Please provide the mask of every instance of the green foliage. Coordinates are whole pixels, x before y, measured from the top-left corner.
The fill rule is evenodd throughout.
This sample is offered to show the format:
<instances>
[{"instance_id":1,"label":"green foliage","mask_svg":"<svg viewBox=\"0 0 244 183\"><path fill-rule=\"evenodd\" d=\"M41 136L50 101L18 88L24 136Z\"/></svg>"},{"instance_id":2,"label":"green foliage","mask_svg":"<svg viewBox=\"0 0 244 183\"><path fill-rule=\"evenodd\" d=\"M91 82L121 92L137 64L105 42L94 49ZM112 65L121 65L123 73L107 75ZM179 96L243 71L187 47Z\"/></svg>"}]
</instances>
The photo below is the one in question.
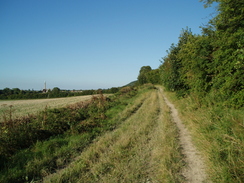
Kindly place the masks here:
<instances>
[{"instance_id":1,"label":"green foliage","mask_svg":"<svg viewBox=\"0 0 244 183\"><path fill-rule=\"evenodd\" d=\"M145 66L141 67L138 77L138 81L139 85L142 85L147 83L158 84L161 82L160 79L160 73L159 69L152 70L150 66Z\"/></svg>"},{"instance_id":2,"label":"green foliage","mask_svg":"<svg viewBox=\"0 0 244 183\"><path fill-rule=\"evenodd\" d=\"M75 133L80 132L75 127L80 124L82 120L91 119L96 123L100 120L105 119L104 113L109 107L109 101L106 97L101 94L101 95L97 97L93 97L90 101L86 102L81 102L64 108L46 109L37 116L31 116L23 117L16 119L11 119L12 108L10 108L3 114L5 117L5 122L1 123L0 130L0 155L5 157L9 157L19 150L30 146L39 140L44 140L50 137L66 133L70 131L69 133ZM82 129L81 131L86 131L86 129Z\"/></svg>"},{"instance_id":3,"label":"green foliage","mask_svg":"<svg viewBox=\"0 0 244 183\"><path fill-rule=\"evenodd\" d=\"M184 30L180 35L178 44L172 45L160 68L163 84L167 90L175 92L176 96L182 96L186 97L174 102L181 104L178 106L181 110L181 115L186 123L189 127L201 150L205 155L208 160L209 175L211 176L213 182L244 182L244 176L243 159L244 155L243 118L244 96L244 2L239 0L204 0L206 8L216 2L218 5L218 13L209 23L206 27L202 27L202 35L194 35L188 30Z\"/></svg>"},{"instance_id":4,"label":"green foliage","mask_svg":"<svg viewBox=\"0 0 244 183\"><path fill-rule=\"evenodd\" d=\"M177 107L182 119L188 128L191 132L191 134L198 148L205 157L209 176L210 176L213 182L244 182L244 169L243 165L244 157L244 111L243 113L244 108L236 109L231 108L227 108L222 105L218 105L204 106L199 107L199 104L195 97L191 95L190 96L179 100L176 98L174 93L167 92L166 94L174 103Z\"/></svg>"},{"instance_id":5,"label":"green foliage","mask_svg":"<svg viewBox=\"0 0 244 183\"><path fill-rule=\"evenodd\" d=\"M124 86L133 86L131 87L138 85L138 81L136 80L137 81L133 81L126 85Z\"/></svg>"},{"instance_id":6,"label":"green foliage","mask_svg":"<svg viewBox=\"0 0 244 183\"><path fill-rule=\"evenodd\" d=\"M2 90L0 90L0 100L3 99L33 99L52 98L67 97L76 96L89 95L98 94L97 91L98 90L82 90L84 91L78 90L79 91L73 90L61 90L60 88L56 87L55 87L51 90L47 90L47 92L30 90L21 90L18 88L9 89L11 88L5 88ZM102 90L102 93L116 93L121 88L117 87L111 87L113 88L105 89L99 89Z\"/></svg>"},{"instance_id":7,"label":"green foliage","mask_svg":"<svg viewBox=\"0 0 244 183\"><path fill-rule=\"evenodd\" d=\"M160 84L161 82L160 74L160 70L159 69L156 69L152 70L146 74L146 78L147 76L148 83L155 84Z\"/></svg>"},{"instance_id":8,"label":"green foliage","mask_svg":"<svg viewBox=\"0 0 244 183\"><path fill-rule=\"evenodd\" d=\"M211 22L216 29L215 34L215 41L212 43L215 49L213 53L214 67L215 67L214 72L215 76L213 80L213 90L220 90L218 92L220 100L224 100L227 106L236 107L240 107L235 98L239 97L239 103L244 103L243 97L244 79L244 61L243 57L244 33L244 10L244 4L242 1L234 0L227 0L223 1L219 1L219 5L218 9L219 13Z\"/></svg>"},{"instance_id":9,"label":"green foliage","mask_svg":"<svg viewBox=\"0 0 244 183\"><path fill-rule=\"evenodd\" d=\"M211 55L212 51L212 47L210 44L210 40L208 36L190 35L189 39L185 45L181 49L179 52L179 57L182 62L183 67L180 70L181 77L188 87L189 91L192 94L196 95L200 98L204 97L210 90L212 83L212 77L213 75L211 67L212 61Z\"/></svg>"},{"instance_id":10,"label":"green foliage","mask_svg":"<svg viewBox=\"0 0 244 183\"><path fill-rule=\"evenodd\" d=\"M142 67L141 68L138 76L138 80L139 84L143 84L148 83L148 79L146 74L152 70L150 66L144 66Z\"/></svg>"},{"instance_id":11,"label":"green foliage","mask_svg":"<svg viewBox=\"0 0 244 183\"><path fill-rule=\"evenodd\" d=\"M204 5L209 6L215 2L218 3L218 15L212 19L207 26L202 28L202 35L193 35L189 29L183 30L179 38L179 41L177 45L172 45L167 56L163 58L163 62L159 69L162 74L162 82L167 90L176 92L178 96L184 96L187 94L194 95L201 104L210 97L212 101L212 104L224 105L230 107L238 108L244 105L244 39L244 2L237 0L206 0Z\"/></svg>"},{"instance_id":12,"label":"green foliage","mask_svg":"<svg viewBox=\"0 0 244 183\"><path fill-rule=\"evenodd\" d=\"M180 96L184 96L188 91L189 87L187 83L181 74L181 71L183 67L183 63L182 58L180 55L181 50L184 49L186 44L188 43L192 36L191 30L187 28L186 30L183 29L181 34L179 38L179 43L176 45L172 44L168 52L167 56L163 58L163 63L161 67L160 67L162 75L162 79L163 83L167 90L172 91L176 91L179 97Z\"/></svg>"},{"instance_id":13,"label":"green foliage","mask_svg":"<svg viewBox=\"0 0 244 183\"><path fill-rule=\"evenodd\" d=\"M41 178L53 172L57 169L62 168L66 165L86 147L96 137L105 131L114 129L119 120L110 120L115 116L128 104L127 100L132 100L132 97L136 95L137 91L131 87L127 87L120 93L108 98L101 94L95 96L89 101L81 102L62 108L51 109L47 108L38 115L36 116L29 116L11 120L12 108L6 109L6 120L0 125L0 173L0 182L29 182L43 179ZM117 112L108 112L115 107Z\"/></svg>"}]
</instances>

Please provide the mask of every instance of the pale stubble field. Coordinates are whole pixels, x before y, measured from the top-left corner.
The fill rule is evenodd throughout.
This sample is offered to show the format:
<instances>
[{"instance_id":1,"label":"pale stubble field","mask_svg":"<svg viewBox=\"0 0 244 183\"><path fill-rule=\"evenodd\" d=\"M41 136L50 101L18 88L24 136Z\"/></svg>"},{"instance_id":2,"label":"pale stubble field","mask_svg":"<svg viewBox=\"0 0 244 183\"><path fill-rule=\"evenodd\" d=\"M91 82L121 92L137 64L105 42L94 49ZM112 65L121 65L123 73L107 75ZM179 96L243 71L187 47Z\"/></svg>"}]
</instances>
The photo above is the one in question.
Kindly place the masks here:
<instances>
[{"instance_id":1,"label":"pale stubble field","mask_svg":"<svg viewBox=\"0 0 244 183\"><path fill-rule=\"evenodd\" d=\"M2 122L4 113L9 117L9 114L10 106L12 106L11 109L12 110L11 114L13 119L22 116L24 116L37 113L44 110L46 107L49 108L55 108L64 107L68 105L73 104L77 102L85 101L91 99L92 95L87 95L85 96L70 97L62 98L42 99L38 99L18 100L0 100L0 122L1 120Z\"/></svg>"}]
</instances>

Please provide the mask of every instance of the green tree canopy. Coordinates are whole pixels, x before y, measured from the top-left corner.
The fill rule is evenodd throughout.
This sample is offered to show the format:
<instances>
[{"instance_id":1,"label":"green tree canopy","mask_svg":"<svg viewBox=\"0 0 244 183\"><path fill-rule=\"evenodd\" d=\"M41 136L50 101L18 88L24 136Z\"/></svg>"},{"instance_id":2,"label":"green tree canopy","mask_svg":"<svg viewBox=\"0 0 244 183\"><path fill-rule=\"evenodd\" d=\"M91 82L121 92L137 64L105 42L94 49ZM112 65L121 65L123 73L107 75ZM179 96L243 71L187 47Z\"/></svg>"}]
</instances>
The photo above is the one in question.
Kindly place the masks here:
<instances>
[{"instance_id":1,"label":"green tree canopy","mask_svg":"<svg viewBox=\"0 0 244 183\"><path fill-rule=\"evenodd\" d=\"M201 99L205 97L210 97L212 103L220 103L227 106L238 107L244 106L244 1L236 0L201 0L205 3L205 7L211 6L214 3L218 4L217 9L218 13L214 18L210 20L208 25L202 28L202 35L196 35L192 34L191 30L187 28L180 33L178 44L172 44L166 57L164 57L160 70L162 74L162 81L166 89L176 92L179 96L183 96L189 93Z\"/></svg>"},{"instance_id":2,"label":"green tree canopy","mask_svg":"<svg viewBox=\"0 0 244 183\"><path fill-rule=\"evenodd\" d=\"M138 77L138 83L142 85L143 84L148 83L157 84L161 83L160 72L160 70L158 69L154 69L154 70L149 66L144 66L142 67L141 67Z\"/></svg>"},{"instance_id":3,"label":"green tree canopy","mask_svg":"<svg viewBox=\"0 0 244 183\"><path fill-rule=\"evenodd\" d=\"M142 67L141 68L139 74L137 80L138 78L138 83L141 84L149 83L148 82L147 73L151 71L152 70L150 66L144 66Z\"/></svg>"}]
</instances>

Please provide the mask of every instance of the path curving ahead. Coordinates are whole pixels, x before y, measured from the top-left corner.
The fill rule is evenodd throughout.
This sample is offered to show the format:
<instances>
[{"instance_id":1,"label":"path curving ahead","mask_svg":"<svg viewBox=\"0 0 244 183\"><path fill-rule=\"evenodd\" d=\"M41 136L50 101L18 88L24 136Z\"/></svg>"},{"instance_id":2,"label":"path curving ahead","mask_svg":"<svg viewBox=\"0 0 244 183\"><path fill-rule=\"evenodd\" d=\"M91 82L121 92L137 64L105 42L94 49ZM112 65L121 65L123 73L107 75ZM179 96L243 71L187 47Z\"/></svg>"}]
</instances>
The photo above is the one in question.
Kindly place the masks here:
<instances>
[{"instance_id":1,"label":"path curving ahead","mask_svg":"<svg viewBox=\"0 0 244 183\"><path fill-rule=\"evenodd\" d=\"M184 177L185 177L187 182L192 183L199 183L206 182L207 180L207 176L205 170L205 166L203 160L203 159L194 145L193 145L191 137L188 130L187 129L180 119L178 115L178 111L177 110L174 106L167 98L164 94L162 88L158 88L164 99L166 103L169 107L171 111L171 115L173 120L177 126L179 130L179 138L180 144L182 148L182 152L185 157L186 167L183 168L182 173Z\"/></svg>"}]
</instances>

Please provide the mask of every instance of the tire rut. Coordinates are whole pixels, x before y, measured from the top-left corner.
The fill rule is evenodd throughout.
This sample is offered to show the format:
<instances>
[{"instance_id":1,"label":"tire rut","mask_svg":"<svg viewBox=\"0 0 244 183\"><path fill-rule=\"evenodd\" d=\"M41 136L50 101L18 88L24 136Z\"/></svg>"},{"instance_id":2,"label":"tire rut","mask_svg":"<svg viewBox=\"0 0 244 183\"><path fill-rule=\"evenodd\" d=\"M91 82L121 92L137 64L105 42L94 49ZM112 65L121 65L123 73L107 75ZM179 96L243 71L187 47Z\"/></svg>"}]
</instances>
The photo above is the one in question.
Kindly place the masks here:
<instances>
[{"instance_id":1,"label":"tire rut","mask_svg":"<svg viewBox=\"0 0 244 183\"><path fill-rule=\"evenodd\" d=\"M179 138L180 144L182 148L182 152L185 157L184 161L186 162L186 166L182 168L182 174L185 178L187 182L192 183L200 183L207 182L207 177L204 164L203 159L198 151L192 142L192 139L189 132L178 116L178 112L176 108L174 106L167 98L164 94L162 88L158 88L163 97L165 102L168 106L170 109L173 122L175 123L179 130Z\"/></svg>"},{"instance_id":2,"label":"tire rut","mask_svg":"<svg viewBox=\"0 0 244 183\"><path fill-rule=\"evenodd\" d=\"M111 129L111 133L116 132L123 123L133 117L140 109L144 104L145 106L145 99L146 101L148 96L144 96L144 97L139 99L129 107L127 111L123 114L123 112L121 113L123 117L119 116L114 118L114 120L119 121L120 121L117 125L112 131ZM54 173L48 175L43 178L43 182L49 182L52 177L56 175L61 174L66 171L69 167L72 167L78 160L79 162L80 156L76 156L73 161L61 169L57 169ZM114 138L110 141L116 142L118 139L118 137L114 136ZM99 137L94 141L94 142L98 141ZM107 150L111 148L109 147L107 147ZM91 146L87 147L88 148ZM82 150L81 153L83 152Z\"/></svg>"}]
</instances>

